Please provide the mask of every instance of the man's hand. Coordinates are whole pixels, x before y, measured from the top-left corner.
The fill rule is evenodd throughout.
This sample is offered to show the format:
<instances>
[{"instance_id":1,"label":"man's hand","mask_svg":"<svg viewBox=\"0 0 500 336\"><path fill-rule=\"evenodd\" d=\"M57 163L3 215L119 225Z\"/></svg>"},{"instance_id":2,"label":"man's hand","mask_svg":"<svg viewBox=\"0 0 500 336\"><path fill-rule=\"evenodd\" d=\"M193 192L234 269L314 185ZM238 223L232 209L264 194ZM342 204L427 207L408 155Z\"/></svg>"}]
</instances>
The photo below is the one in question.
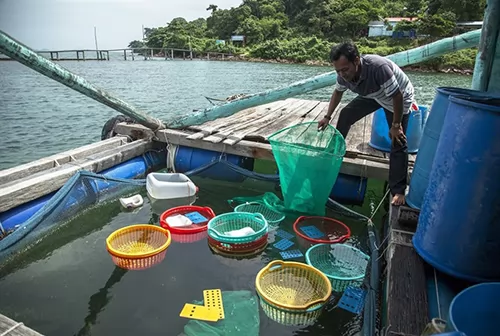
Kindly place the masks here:
<instances>
[{"instance_id":1,"label":"man's hand","mask_svg":"<svg viewBox=\"0 0 500 336\"><path fill-rule=\"evenodd\" d=\"M318 130L322 131L326 128L330 121L330 119L329 119L325 117L319 121L318 126Z\"/></svg>"},{"instance_id":2,"label":"man's hand","mask_svg":"<svg viewBox=\"0 0 500 336\"><path fill-rule=\"evenodd\" d=\"M401 146L407 141L405 134L404 134L402 126L399 124L393 124L389 132L389 136L393 142L395 142Z\"/></svg>"}]
</instances>

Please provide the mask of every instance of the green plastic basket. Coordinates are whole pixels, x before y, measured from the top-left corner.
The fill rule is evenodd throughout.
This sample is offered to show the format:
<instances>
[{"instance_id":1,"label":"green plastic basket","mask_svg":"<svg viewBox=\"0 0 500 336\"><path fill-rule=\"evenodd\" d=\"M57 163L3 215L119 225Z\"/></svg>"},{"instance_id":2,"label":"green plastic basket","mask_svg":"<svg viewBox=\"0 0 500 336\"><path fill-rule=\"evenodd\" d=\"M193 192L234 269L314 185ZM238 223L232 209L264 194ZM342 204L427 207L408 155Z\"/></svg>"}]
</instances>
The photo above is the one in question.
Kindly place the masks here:
<instances>
[{"instance_id":1,"label":"green plastic basket","mask_svg":"<svg viewBox=\"0 0 500 336\"><path fill-rule=\"evenodd\" d=\"M218 215L210 220L208 224L208 235L215 240L224 243L250 243L259 239L268 233L268 223L262 214L258 213L242 212L232 212ZM255 232L255 234L242 237L234 237L226 235L226 232L242 229L246 227L251 227Z\"/></svg>"},{"instance_id":2,"label":"green plastic basket","mask_svg":"<svg viewBox=\"0 0 500 336\"><path fill-rule=\"evenodd\" d=\"M359 287L363 282L370 257L358 249L346 244L318 244L309 248L306 253L306 262L320 271L325 274L332 284L332 290L335 292L343 292L349 286Z\"/></svg>"},{"instance_id":3,"label":"green plastic basket","mask_svg":"<svg viewBox=\"0 0 500 336\"><path fill-rule=\"evenodd\" d=\"M285 217L285 215L269 207L262 202L255 201L253 202L248 202L239 205L235 207L234 212L241 212L258 213L262 214L267 221L270 227L276 228Z\"/></svg>"}]
</instances>

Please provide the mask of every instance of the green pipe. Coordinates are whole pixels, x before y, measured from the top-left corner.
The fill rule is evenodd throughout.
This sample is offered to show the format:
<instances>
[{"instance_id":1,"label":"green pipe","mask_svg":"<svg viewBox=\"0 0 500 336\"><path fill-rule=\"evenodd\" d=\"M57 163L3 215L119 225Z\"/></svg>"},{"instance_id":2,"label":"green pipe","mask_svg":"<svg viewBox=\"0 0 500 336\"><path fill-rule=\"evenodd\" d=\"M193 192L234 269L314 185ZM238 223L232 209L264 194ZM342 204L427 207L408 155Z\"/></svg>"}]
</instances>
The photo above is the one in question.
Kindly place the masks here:
<instances>
[{"instance_id":1,"label":"green pipe","mask_svg":"<svg viewBox=\"0 0 500 336\"><path fill-rule=\"evenodd\" d=\"M496 92L500 91L500 86L498 83L498 76L500 73L500 50L498 50L497 44L500 44L499 34L500 24L500 2L496 0L488 0L483 22L481 39L478 52L476 59L476 63L473 77L472 88L476 90L492 92Z\"/></svg>"},{"instance_id":2,"label":"green pipe","mask_svg":"<svg viewBox=\"0 0 500 336\"><path fill-rule=\"evenodd\" d=\"M116 97L97 87L83 78L73 73L53 62L41 56L20 42L14 39L0 30L0 52L38 72L79 92L95 100L104 104L121 113L135 120L139 123L151 129L156 130L166 128L160 120L153 118L126 102Z\"/></svg>"}]
</instances>

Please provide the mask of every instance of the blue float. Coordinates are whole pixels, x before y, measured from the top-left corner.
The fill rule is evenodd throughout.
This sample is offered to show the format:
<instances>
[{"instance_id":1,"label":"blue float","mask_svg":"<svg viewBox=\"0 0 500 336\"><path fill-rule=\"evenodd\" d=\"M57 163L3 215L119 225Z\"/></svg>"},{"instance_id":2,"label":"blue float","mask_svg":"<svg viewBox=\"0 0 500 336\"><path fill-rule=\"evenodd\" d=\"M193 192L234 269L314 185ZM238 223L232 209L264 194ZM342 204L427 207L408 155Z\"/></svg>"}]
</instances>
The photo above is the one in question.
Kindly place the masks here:
<instances>
[{"instance_id":1,"label":"blue float","mask_svg":"<svg viewBox=\"0 0 500 336\"><path fill-rule=\"evenodd\" d=\"M484 92L473 90L460 88L446 87L441 87L436 90L436 95L429 112L420 143L419 150L414 166L411 177L408 194L406 200L407 204L413 208L420 209L422 205L423 198L429 182L429 176L432 166L443 123L449 106L449 96L453 94L463 94L473 96L485 96Z\"/></svg>"},{"instance_id":2,"label":"blue float","mask_svg":"<svg viewBox=\"0 0 500 336\"><path fill-rule=\"evenodd\" d=\"M355 205L359 205L363 204L364 199L367 188L367 179L360 177L351 175L343 174L339 174L330 194L330 198L336 201L344 204Z\"/></svg>"},{"instance_id":3,"label":"blue float","mask_svg":"<svg viewBox=\"0 0 500 336\"><path fill-rule=\"evenodd\" d=\"M428 108L424 106L418 106L418 110L411 111L410 114L406 134L409 153L413 154L418 152L422 136L423 131L428 114ZM391 140L389 136L389 128L384 110L382 107L374 113L372 124L371 137L369 143L370 146L380 151L390 153L391 149Z\"/></svg>"},{"instance_id":4,"label":"blue float","mask_svg":"<svg viewBox=\"0 0 500 336\"><path fill-rule=\"evenodd\" d=\"M185 173L189 171L203 166L211 162L219 160L226 160L242 168L253 171L254 159L230 154L222 154L219 152L189 147L179 146L176 153L174 163L176 172ZM215 165L196 175L201 177L234 182L240 182L244 181L246 177L233 170L226 166L220 165Z\"/></svg>"},{"instance_id":5,"label":"blue float","mask_svg":"<svg viewBox=\"0 0 500 336\"><path fill-rule=\"evenodd\" d=\"M500 280L500 269L497 265L500 252L500 227L498 223L500 216L500 179L497 174L500 164L500 98L491 98L469 95L467 96L450 96L450 102L442 130L423 203L416 232L413 238L413 245L418 254L428 263L440 271L453 277L476 282Z\"/></svg>"},{"instance_id":6,"label":"blue float","mask_svg":"<svg viewBox=\"0 0 500 336\"><path fill-rule=\"evenodd\" d=\"M475 285L468 288L459 293L453 300L450 306L449 313L449 319L447 325L447 330L463 333L468 336L479 336L496 335L500 334L499 319L500 321L500 310L497 308L500 301L500 283L495 283L484 283Z\"/></svg>"},{"instance_id":7,"label":"blue float","mask_svg":"<svg viewBox=\"0 0 500 336\"><path fill-rule=\"evenodd\" d=\"M114 167L102 171L100 174L111 178L134 179L145 175L148 171L150 169L164 162L164 157L163 157L155 152L152 152L147 154L149 155L140 156L124 162ZM4 212L0 214L0 222L3 228L8 231L25 222L29 219L43 207L53 197L56 192L54 192L21 205ZM95 189L102 191L103 188L109 188L110 184L101 181L97 181L97 185L91 184L95 192Z\"/></svg>"}]
</instances>

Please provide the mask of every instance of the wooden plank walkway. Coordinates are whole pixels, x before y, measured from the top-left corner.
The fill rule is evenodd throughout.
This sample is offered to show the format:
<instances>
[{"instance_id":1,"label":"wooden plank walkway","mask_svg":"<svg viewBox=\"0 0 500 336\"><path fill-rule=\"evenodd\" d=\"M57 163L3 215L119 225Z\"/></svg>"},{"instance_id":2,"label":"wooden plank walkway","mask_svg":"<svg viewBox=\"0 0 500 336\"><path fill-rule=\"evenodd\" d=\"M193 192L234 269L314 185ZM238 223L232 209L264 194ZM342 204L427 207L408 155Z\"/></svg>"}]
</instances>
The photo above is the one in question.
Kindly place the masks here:
<instances>
[{"instance_id":1,"label":"wooden plank walkway","mask_svg":"<svg viewBox=\"0 0 500 336\"><path fill-rule=\"evenodd\" d=\"M142 138L153 139L175 145L179 145L262 159L274 160L271 147L268 141L268 137L275 132L284 128L303 122L318 121L325 115L328 108L328 102L290 98L285 100L275 102L243 110L228 117L218 119L199 125L194 125L182 130L167 129L158 131L156 134L142 125L121 123L116 126L115 133L129 136L135 139ZM387 180L388 172L389 154L371 148L368 144L371 134L372 115L369 115L352 126L346 140L347 150L341 169L342 173L352 175ZM336 125L341 107L339 106L332 117L332 125ZM410 154L409 165L411 171L414 163L415 156Z\"/></svg>"},{"instance_id":2,"label":"wooden plank walkway","mask_svg":"<svg viewBox=\"0 0 500 336\"><path fill-rule=\"evenodd\" d=\"M303 122L317 121L321 120L328 110L328 102L290 98L244 110L225 118L222 118L199 125L188 127L187 131L196 132L187 139L198 140L202 139L209 142L233 145L243 140L262 142L267 142L268 137L275 132L287 127ZM382 158L388 158L389 154L374 149L367 144L370 140L373 113L353 125L346 139L347 149L349 153L357 153ZM331 124L335 126L339 116L339 112L344 105L340 104L333 115ZM411 154L410 161L414 162L415 156Z\"/></svg>"},{"instance_id":3,"label":"wooden plank walkway","mask_svg":"<svg viewBox=\"0 0 500 336\"><path fill-rule=\"evenodd\" d=\"M17 322L1 314L0 315L0 335L5 336L44 336L37 332L26 326L22 323Z\"/></svg>"},{"instance_id":4,"label":"wooden plank walkway","mask_svg":"<svg viewBox=\"0 0 500 336\"><path fill-rule=\"evenodd\" d=\"M425 270L425 263L415 251L412 244L412 239L418 219L418 212L411 208L391 206L389 212L388 244L385 250L385 258L387 263L385 288L386 298L386 312L384 317L386 328L386 335L420 336L429 321L427 292Z\"/></svg>"}]
</instances>

